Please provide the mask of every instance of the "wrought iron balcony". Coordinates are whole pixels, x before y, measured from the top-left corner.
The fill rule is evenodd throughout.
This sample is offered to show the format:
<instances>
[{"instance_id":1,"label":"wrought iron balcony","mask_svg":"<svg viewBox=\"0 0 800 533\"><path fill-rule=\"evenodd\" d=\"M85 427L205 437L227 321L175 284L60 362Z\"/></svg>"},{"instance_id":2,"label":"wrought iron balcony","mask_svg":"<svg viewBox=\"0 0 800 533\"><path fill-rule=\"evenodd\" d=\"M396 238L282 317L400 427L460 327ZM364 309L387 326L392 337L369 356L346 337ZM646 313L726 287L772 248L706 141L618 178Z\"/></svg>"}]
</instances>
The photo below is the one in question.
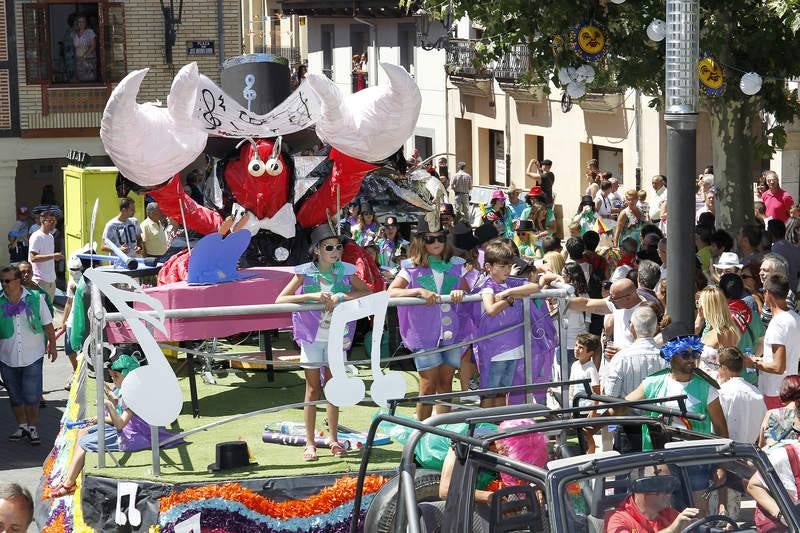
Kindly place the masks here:
<instances>
[{"instance_id":1,"label":"wrought iron balcony","mask_svg":"<svg viewBox=\"0 0 800 533\"><path fill-rule=\"evenodd\" d=\"M265 53L284 58L292 65L300 64L302 60L299 47L277 47L260 45L255 47L255 53Z\"/></svg>"},{"instance_id":2,"label":"wrought iron balcony","mask_svg":"<svg viewBox=\"0 0 800 533\"><path fill-rule=\"evenodd\" d=\"M516 44L501 59L494 71L495 78L500 82L505 82L514 83L530 73L530 54L529 47L525 44Z\"/></svg>"},{"instance_id":3,"label":"wrought iron balcony","mask_svg":"<svg viewBox=\"0 0 800 533\"><path fill-rule=\"evenodd\" d=\"M479 41L466 39L450 39L447 48L447 55L446 68L451 76L478 78L491 78L491 71L487 68L478 65L477 58L476 47Z\"/></svg>"}]
</instances>

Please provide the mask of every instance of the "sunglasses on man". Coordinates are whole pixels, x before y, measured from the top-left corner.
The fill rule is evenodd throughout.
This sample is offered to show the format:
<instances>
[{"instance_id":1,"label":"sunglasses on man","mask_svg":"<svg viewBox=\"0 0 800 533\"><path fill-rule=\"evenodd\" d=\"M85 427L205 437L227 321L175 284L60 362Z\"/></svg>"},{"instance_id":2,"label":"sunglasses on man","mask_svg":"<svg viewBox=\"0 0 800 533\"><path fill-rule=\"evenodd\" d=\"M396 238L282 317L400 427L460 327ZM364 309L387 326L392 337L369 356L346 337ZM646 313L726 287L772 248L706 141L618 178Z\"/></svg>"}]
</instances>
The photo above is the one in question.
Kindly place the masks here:
<instances>
[{"instance_id":1,"label":"sunglasses on man","mask_svg":"<svg viewBox=\"0 0 800 533\"><path fill-rule=\"evenodd\" d=\"M14 281L17 280L22 279L20 278L15 277L13 278L8 278L0 279L0 282L3 284L9 284Z\"/></svg>"}]
</instances>

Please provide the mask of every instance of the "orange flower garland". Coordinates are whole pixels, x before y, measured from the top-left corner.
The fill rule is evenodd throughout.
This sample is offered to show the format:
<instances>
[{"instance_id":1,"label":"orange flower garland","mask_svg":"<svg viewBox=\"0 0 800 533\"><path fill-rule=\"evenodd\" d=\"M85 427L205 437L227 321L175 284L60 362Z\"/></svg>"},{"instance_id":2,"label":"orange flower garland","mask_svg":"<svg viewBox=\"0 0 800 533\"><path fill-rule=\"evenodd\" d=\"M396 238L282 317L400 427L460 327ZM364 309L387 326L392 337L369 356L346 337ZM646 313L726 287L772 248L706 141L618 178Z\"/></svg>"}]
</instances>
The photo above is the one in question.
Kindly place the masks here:
<instances>
[{"instance_id":1,"label":"orange flower garland","mask_svg":"<svg viewBox=\"0 0 800 533\"><path fill-rule=\"evenodd\" d=\"M219 484L190 488L180 492L176 492L159 500L159 509L162 514L175 506L215 498L238 502L254 512L279 519L302 518L327 513L344 504L352 501L355 496L357 477L341 477L331 486L321 489L319 493L306 499L276 502L238 484L234 483ZM388 480L382 476L372 475L364 478L363 494L370 494L378 491Z\"/></svg>"}]
</instances>

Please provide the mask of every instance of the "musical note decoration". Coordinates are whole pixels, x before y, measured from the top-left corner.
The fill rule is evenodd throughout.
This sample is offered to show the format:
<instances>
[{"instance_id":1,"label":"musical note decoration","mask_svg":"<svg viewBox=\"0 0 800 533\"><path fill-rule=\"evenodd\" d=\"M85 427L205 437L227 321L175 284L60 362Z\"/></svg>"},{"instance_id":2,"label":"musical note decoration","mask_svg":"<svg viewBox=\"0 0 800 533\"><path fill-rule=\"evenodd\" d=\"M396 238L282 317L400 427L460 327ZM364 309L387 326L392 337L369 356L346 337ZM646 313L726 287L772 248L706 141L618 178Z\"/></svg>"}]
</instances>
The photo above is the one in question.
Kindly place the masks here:
<instances>
[{"instance_id":1,"label":"musical note decoration","mask_svg":"<svg viewBox=\"0 0 800 533\"><path fill-rule=\"evenodd\" d=\"M257 98L257 92L253 88L256 79L254 74L247 74L244 79L245 83L245 87L243 90L243 95L244 99L248 102L247 105L248 112L251 112L252 102Z\"/></svg>"},{"instance_id":2,"label":"musical note decoration","mask_svg":"<svg viewBox=\"0 0 800 533\"><path fill-rule=\"evenodd\" d=\"M201 513L197 513L178 523L174 527L174 533L201 533L201 524L200 520L201 516Z\"/></svg>"},{"instance_id":3,"label":"musical note decoration","mask_svg":"<svg viewBox=\"0 0 800 533\"><path fill-rule=\"evenodd\" d=\"M373 382L370 392L373 401L379 406L388 407L388 399L403 398L406 392L406 384L402 375L397 372L384 373L380 366L381 343L389 297L386 290L356 299L343 302L337 305L332 312L328 345L328 362L332 377L325 385L325 397L330 403L340 408L355 405L365 398L365 386L362 379L349 376L345 365L343 344L345 327L348 322L374 315L372 333L372 344L370 353Z\"/></svg>"},{"instance_id":4,"label":"musical note decoration","mask_svg":"<svg viewBox=\"0 0 800 533\"><path fill-rule=\"evenodd\" d=\"M137 280L120 273L89 268L84 274L116 308L123 316L147 360L147 364L132 371L126 376L121 388L123 401L132 411L152 426L167 426L177 419L182 407L183 401L182 393L176 376L147 325L154 327L166 335L163 305L159 301L143 292ZM155 315L145 314L128 304L142 304L156 311ZM119 288L114 284L133 287L132 291Z\"/></svg>"},{"instance_id":5,"label":"musical note decoration","mask_svg":"<svg viewBox=\"0 0 800 533\"><path fill-rule=\"evenodd\" d=\"M129 524L133 527L138 527L142 521L141 512L136 507L136 499L138 488L138 484L134 482L124 481L120 481L117 485L117 494L115 516L115 524L123 526ZM122 501L126 496L128 499L127 513L122 510Z\"/></svg>"}]
</instances>

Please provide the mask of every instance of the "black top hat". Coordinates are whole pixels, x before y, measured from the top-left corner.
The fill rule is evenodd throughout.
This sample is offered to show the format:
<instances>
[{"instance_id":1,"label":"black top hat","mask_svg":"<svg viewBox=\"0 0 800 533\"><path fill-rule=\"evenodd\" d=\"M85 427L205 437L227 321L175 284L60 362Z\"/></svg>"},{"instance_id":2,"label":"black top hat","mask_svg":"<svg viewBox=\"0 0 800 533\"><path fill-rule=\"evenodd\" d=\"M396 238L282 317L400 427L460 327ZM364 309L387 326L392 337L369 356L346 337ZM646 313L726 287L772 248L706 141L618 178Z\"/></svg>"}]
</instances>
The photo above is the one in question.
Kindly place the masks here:
<instances>
[{"instance_id":1,"label":"black top hat","mask_svg":"<svg viewBox=\"0 0 800 533\"><path fill-rule=\"evenodd\" d=\"M533 221L526 219L520 219L517 224L515 231L518 232L533 232L534 230Z\"/></svg>"},{"instance_id":2,"label":"black top hat","mask_svg":"<svg viewBox=\"0 0 800 533\"><path fill-rule=\"evenodd\" d=\"M474 248L479 244L473 233L472 228L463 222L459 222L453 228L453 246L461 250L470 250Z\"/></svg>"},{"instance_id":3,"label":"black top hat","mask_svg":"<svg viewBox=\"0 0 800 533\"><path fill-rule=\"evenodd\" d=\"M208 470L212 472L218 472L258 464L250 461L249 453L247 443L243 441L231 441L216 444L216 462L208 465Z\"/></svg>"},{"instance_id":4,"label":"black top hat","mask_svg":"<svg viewBox=\"0 0 800 533\"><path fill-rule=\"evenodd\" d=\"M398 221L397 217L393 216L388 216L382 224L384 226L396 226L398 225Z\"/></svg>"},{"instance_id":5,"label":"black top hat","mask_svg":"<svg viewBox=\"0 0 800 533\"><path fill-rule=\"evenodd\" d=\"M311 233L311 245L312 247L316 245L322 241L331 238L335 238L341 240L341 236L334 231L330 224L324 223L314 229Z\"/></svg>"},{"instance_id":6,"label":"black top hat","mask_svg":"<svg viewBox=\"0 0 800 533\"><path fill-rule=\"evenodd\" d=\"M443 231L442 227L436 228L430 228L428 221L423 218L420 218L417 224L416 231L416 235L422 235L425 233L438 233Z\"/></svg>"},{"instance_id":7,"label":"black top hat","mask_svg":"<svg viewBox=\"0 0 800 533\"><path fill-rule=\"evenodd\" d=\"M481 245L499 236L499 233L496 227L490 222L485 222L475 230L475 236L479 244Z\"/></svg>"},{"instance_id":8,"label":"black top hat","mask_svg":"<svg viewBox=\"0 0 800 533\"><path fill-rule=\"evenodd\" d=\"M594 207L594 203L592 197L589 195L583 195L579 207L579 211L585 205L590 205L588 206Z\"/></svg>"}]
</instances>

